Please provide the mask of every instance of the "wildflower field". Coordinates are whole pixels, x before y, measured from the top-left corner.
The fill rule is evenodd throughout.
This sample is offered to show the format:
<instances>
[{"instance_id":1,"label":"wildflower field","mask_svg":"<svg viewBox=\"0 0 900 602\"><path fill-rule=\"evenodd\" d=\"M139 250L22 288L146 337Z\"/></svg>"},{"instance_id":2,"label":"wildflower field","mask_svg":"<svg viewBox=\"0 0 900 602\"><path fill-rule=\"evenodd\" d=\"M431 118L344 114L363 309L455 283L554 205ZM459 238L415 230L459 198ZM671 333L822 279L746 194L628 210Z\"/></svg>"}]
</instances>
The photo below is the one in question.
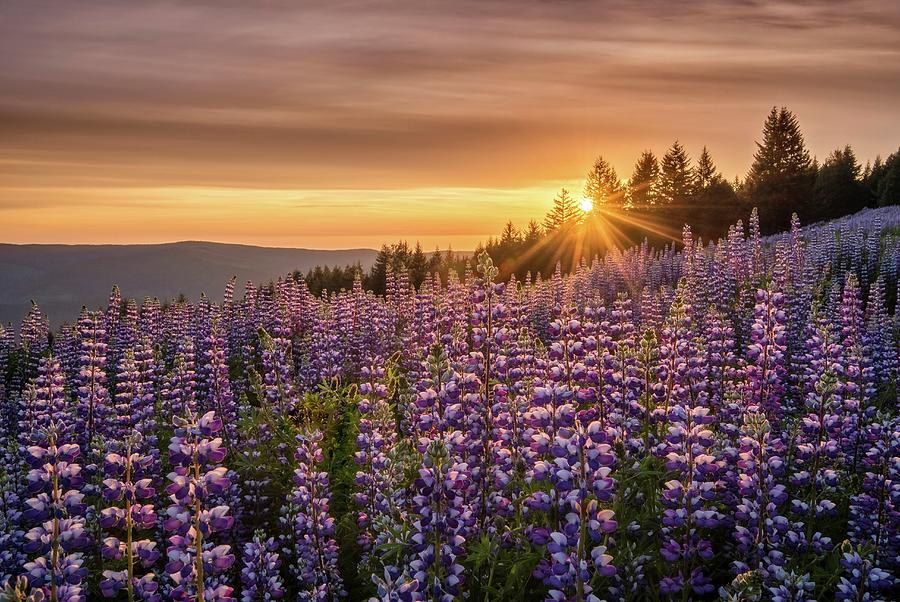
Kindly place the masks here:
<instances>
[{"instance_id":1,"label":"wildflower field","mask_svg":"<svg viewBox=\"0 0 900 602\"><path fill-rule=\"evenodd\" d=\"M75 325L52 329L36 304L18 329L0 327L0 583L7 582L2 600L280 600L488 601L709 600L897 600L900 593L900 421L896 384L898 364L897 305L900 211L886 207L833 221L762 238L755 214L715 243L697 241L686 227L682 243L661 249L639 246L587 261L571 274L503 283L486 253L473 258L462 277L431 278L414 291L405 273L388 273L385 296L365 292L359 282L350 290L312 296L302 279L286 278L270 285L247 284L242 296L227 282L222 301L172 302L126 299L114 288L107 309L83 311Z\"/></svg>"}]
</instances>

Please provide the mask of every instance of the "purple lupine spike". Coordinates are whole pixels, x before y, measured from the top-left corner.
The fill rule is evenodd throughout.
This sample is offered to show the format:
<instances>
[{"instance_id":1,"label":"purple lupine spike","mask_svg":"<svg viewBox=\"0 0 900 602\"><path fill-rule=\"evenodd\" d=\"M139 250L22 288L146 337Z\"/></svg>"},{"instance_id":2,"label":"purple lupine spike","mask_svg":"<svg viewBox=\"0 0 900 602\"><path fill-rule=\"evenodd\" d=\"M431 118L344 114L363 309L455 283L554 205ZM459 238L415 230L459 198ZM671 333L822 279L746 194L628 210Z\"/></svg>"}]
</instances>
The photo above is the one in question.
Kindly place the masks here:
<instances>
[{"instance_id":1,"label":"purple lupine spike","mask_svg":"<svg viewBox=\"0 0 900 602\"><path fill-rule=\"evenodd\" d=\"M38 369L38 375L34 382L34 386L23 397L24 405L25 423L20 431L27 441L36 442L52 424L57 423L69 424L72 420L72 410L66 399L65 384L65 378L59 361L53 355L41 359ZM61 442L68 442L75 439L70 429L62 429L56 434Z\"/></svg>"},{"instance_id":2,"label":"purple lupine spike","mask_svg":"<svg viewBox=\"0 0 900 602\"><path fill-rule=\"evenodd\" d=\"M113 423L113 428L108 432L115 443L122 444L136 427L142 411L140 384L140 372L137 365L134 352L129 349L123 353L116 376L116 383L115 402L107 420Z\"/></svg>"},{"instance_id":3,"label":"purple lupine spike","mask_svg":"<svg viewBox=\"0 0 900 602\"><path fill-rule=\"evenodd\" d=\"M31 469L27 476L27 490L33 497L28 500L24 518L37 524L25 534L24 551L36 557L22 567L32 588L40 588L50 601L84 602L86 593L81 584L87 576L82 550L88 547L90 538L85 528L85 496L78 491L82 484L81 467L76 461L80 454L79 445L60 441L71 438L65 436L66 426L62 423L52 422L39 438L41 444L27 447L26 460Z\"/></svg>"},{"instance_id":4,"label":"purple lupine spike","mask_svg":"<svg viewBox=\"0 0 900 602\"><path fill-rule=\"evenodd\" d=\"M198 417L190 412L186 417L174 416L173 421L177 431L169 444L169 458L174 470L167 476L171 483L165 488L171 502L162 525L170 533L165 570L173 584L168 596L174 600L219 600L223 602L234 602L231 588L224 584L217 585L210 579L225 572L233 565L235 559L228 545L215 545L209 540L213 534L232 528L233 522L226 506L207 507L208 501L226 490L229 485L226 468L220 465L226 455L221 438L214 436L224 427L213 411Z\"/></svg>"},{"instance_id":5,"label":"purple lupine spike","mask_svg":"<svg viewBox=\"0 0 900 602\"><path fill-rule=\"evenodd\" d=\"M835 599L843 601L875 600L888 599L886 598L875 597L883 591L888 590L895 585L895 580L891 575L862 556L850 546L845 546L840 562L843 572L838 585Z\"/></svg>"},{"instance_id":6,"label":"purple lupine spike","mask_svg":"<svg viewBox=\"0 0 900 602\"><path fill-rule=\"evenodd\" d=\"M289 500L299 509L294 519L295 539L295 560L301 588L298 600L331 602L346 596L338 569L338 547L335 538L335 519L329 515L330 491L328 475L319 469L323 459L321 447L322 435L320 431L312 431L297 437L297 448L295 456L298 464L293 476L294 486Z\"/></svg>"},{"instance_id":7,"label":"purple lupine spike","mask_svg":"<svg viewBox=\"0 0 900 602\"><path fill-rule=\"evenodd\" d=\"M756 292L756 303L747 354L746 374L749 400L751 404L760 407L772 421L777 421L784 411L785 400L783 399L786 369L784 364L785 338L784 322L787 317L783 309L784 298L781 293L761 289Z\"/></svg>"},{"instance_id":8,"label":"purple lupine spike","mask_svg":"<svg viewBox=\"0 0 900 602\"><path fill-rule=\"evenodd\" d=\"M268 335L265 330L260 330L259 337L262 351L263 373L263 383L265 398L271 409L279 414L288 414L294 410L298 402L296 388L292 355L292 343L283 325L278 327L274 337Z\"/></svg>"},{"instance_id":9,"label":"purple lupine spike","mask_svg":"<svg viewBox=\"0 0 900 602\"><path fill-rule=\"evenodd\" d=\"M549 480L559 493L558 514L562 520L548 528L546 535L546 547L549 558L542 561L534 573L550 588L550 596L554 599L586 599L593 594L594 576L607 579L617 573L604 538L618 528L614 512L607 507L613 499L615 482L611 475L616 460L607 431L599 421L591 419L597 415L593 408L577 411L572 404L564 404L558 411L560 425L551 444L551 454L556 460L552 463L536 465L536 472L549 471Z\"/></svg>"},{"instance_id":10,"label":"purple lupine spike","mask_svg":"<svg viewBox=\"0 0 900 602\"><path fill-rule=\"evenodd\" d=\"M205 354L206 362L204 371L207 379L206 385L209 409L213 410L222 420L225 426L223 432L226 442L235 442L237 434L237 410L228 373L225 343L218 320L215 320L210 333L206 339L206 349Z\"/></svg>"},{"instance_id":11,"label":"purple lupine spike","mask_svg":"<svg viewBox=\"0 0 900 602\"><path fill-rule=\"evenodd\" d=\"M866 426L863 436L867 449L861 463L865 471L859 493L850 498L850 521L848 532L850 541L859 546L864 546L870 549L867 559L871 561L874 567L892 570L895 574L900 568L900 463L900 418L888 419L882 418Z\"/></svg>"},{"instance_id":12,"label":"purple lupine spike","mask_svg":"<svg viewBox=\"0 0 900 602\"><path fill-rule=\"evenodd\" d=\"M360 508L357 517L357 524L360 531L357 541L363 550L365 561L383 533L384 529L398 518L392 510L396 507L393 498L401 487L396 470L391 464L389 453L397 443L394 415L387 400L388 386L381 381L386 375L379 358L372 362L373 368L363 368L363 377L369 380L360 385L361 398L357 404L361 416L356 441L358 450L354 455L354 460L359 468L354 477L358 490L353 499Z\"/></svg>"},{"instance_id":13,"label":"purple lupine spike","mask_svg":"<svg viewBox=\"0 0 900 602\"><path fill-rule=\"evenodd\" d=\"M865 455L864 432L868 423L873 419L876 409L872 403L875 393L875 378L869 354L863 348L867 336L858 281L853 274L847 274L841 298L840 321L844 363L843 388L842 392L844 423L842 430L842 442L854 472L859 467L861 458Z\"/></svg>"},{"instance_id":14,"label":"purple lupine spike","mask_svg":"<svg viewBox=\"0 0 900 602\"><path fill-rule=\"evenodd\" d=\"M113 285L108 299L107 308L105 314L105 320L106 330L111 333L116 332L121 318L122 308L122 297L118 285Z\"/></svg>"},{"instance_id":15,"label":"purple lupine spike","mask_svg":"<svg viewBox=\"0 0 900 602\"><path fill-rule=\"evenodd\" d=\"M138 329L141 335L149 340L151 345L158 343L162 334L162 314L159 299L146 297L143 302L140 309L140 313L138 321L139 326Z\"/></svg>"},{"instance_id":16,"label":"purple lupine spike","mask_svg":"<svg viewBox=\"0 0 900 602\"><path fill-rule=\"evenodd\" d=\"M453 462L448 451L448 444L444 440L436 439L429 443L424 455L424 461L413 484L414 493L411 511L415 514L410 541L412 557L409 567L411 576L418 584L418 592L424 599L451 600L460 595L464 581L463 567L460 562L465 554L465 538L472 520L472 512L465 507L462 492L470 485L466 465Z\"/></svg>"},{"instance_id":17,"label":"purple lupine spike","mask_svg":"<svg viewBox=\"0 0 900 602\"><path fill-rule=\"evenodd\" d=\"M137 341L138 334L139 312L137 304L134 299L126 299L125 304L124 313L120 321L115 337L116 345L110 354L110 365L116 365L120 360L125 350L129 349L133 349Z\"/></svg>"},{"instance_id":18,"label":"purple lupine spike","mask_svg":"<svg viewBox=\"0 0 900 602\"><path fill-rule=\"evenodd\" d=\"M113 414L111 421L106 421L109 410L109 394L106 387L107 381L106 366L107 356L106 331L99 313L83 311L78 323L78 331L80 342L78 387L79 419L77 426L79 433L79 442L84 446L86 453L90 453L97 438L114 436L116 418Z\"/></svg>"},{"instance_id":19,"label":"purple lupine spike","mask_svg":"<svg viewBox=\"0 0 900 602\"><path fill-rule=\"evenodd\" d=\"M840 431L842 426L839 376L840 370L840 346L833 342L830 325L824 323L808 341L810 373L804 380L816 382L807 386L805 404L807 413L801 419L799 431L795 437L794 465L789 478L794 494L791 504L791 516L797 520L797 527L806 526L805 530L799 529L789 543L798 554L810 548L817 554L827 553L832 547L830 538L822 535L821 531L837 514L837 505L832 501L839 493L837 489L840 473Z\"/></svg>"},{"instance_id":20,"label":"purple lupine spike","mask_svg":"<svg viewBox=\"0 0 900 602\"><path fill-rule=\"evenodd\" d=\"M40 360L49 347L49 339L50 329L49 320L44 316L37 303L32 300L30 310L21 324L20 333L20 341L24 358L19 373L22 383L26 383L37 375Z\"/></svg>"},{"instance_id":21,"label":"purple lupine spike","mask_svg":"<svg viewBox=\"0 0 900 602\"><path fill-rule=\"evenodd\" d=\"M143 447L141 434L134 430L122 439L122 454L109 453L104 457L102 497L109 505L100 514L99 524L111 534L102 543L102 556L107 561L124 561L124 568L120 570L104 570L100 590L105 597L114 597L124 588L130 601L138 599L148 602L159 602L161 598L155 574L151 571L139 576L135 571L139 568L145 571L153 566L161 556L156 543L150 539L134 539L136 532L156 528L157 518L153 505L147 502L155 497L152 479L148 477L155 460L136 451ZM131 352L127 351L122 362L126 362Z\"/></svg>"},{"instance_id":22,"label":"purple lupine spike","mask_svg":"<svg viewBox=\"0 0 900 602\"><path fill-rule=\"evenodd\" d=\"M721 525L724 517L717 511L714 503L719 485L717 481L721 462L711 453L715 438L710 427L714 420L709 405L707 358L691 335L691 308L676 298L671 311L671 320L680 324L679 339L675 344L680 357L671 376L673 394L668 416L668 431L660 452L665 454L666 468L679 476L664 483L662 495L663 511L661 532L663 536L661 555L674 568L660 582L660 591L669 595L687 594L705 595L715 590L702 565L714 555L712 541L708 534Z\"/></svg>"},{"instance_id":23,"label":"purple lupine spike","mask_svg":"<svg viewBox=\"0 0 900 602\"><path fill-rule=\"evenodd\" d=\"M241 602L267 602L282 599L286 593L279 572L281 565L281 560L276 551L277 547L274 538L266 539L262 531L256 531L251 541L244 544L242 556L241 582L243 587L241 597Z\"/></svg>"},{"instance_id":24,"label":"purple lupine spike","mask_svg":"<svg viewBox=\"0 0 900 602\"><path fill-rule=\"evenodd\" d=\"M897 348L894 342L893 330L894 326L893 321L887 310L886 303L884 278L880 275L870 289L865 314L867 336L864 346L872 361L873 375L877 383L884 385L896 377L898 366Z\"/></svg>"},{"instance_id":25,"label":"purple lupine spike","mask_svg":"<svg viewBox=\"0 0 900 602\"><path fill-rule=\"evenodd\" d=\"M593 401L595 396L591 392L595 382L599 381L603 408L600 414L603 420L630 432L641 433L641 418L644 408L640 403L640 397L646 386L647 373L641 370L639 355L639 345L633 320L632 300L623 293L617 296L608 315L603 311L596 311L590 307L585 308L584 315L587 321L584 326L583 344L588 353L584 362L586 366L588 386L581 389L578 394L581 401ZM629 449L636 451L642 445L640 436L630 439ZM592 355L596 348L598 357L595 361Z\"/></svg>"},{"instance_id":26,"label":"purple lupine spike","mask_svg":"<svg viewBox=\"0 0 900 602\"><path fill-rule=\"evenodd\" d=\"M786 488L780 481L783 476L785 466L781 456L784 446L780 440L772 436L771 424L758 406L749 406L744 414L737 465L743 472L739 475L737 487L741 502L736 506L734 518L735 526L734 536L740 555L734 562L734 570L737 574L751 569L759 571L765 584L776 584L780 569L785 563L784 541L791 539L791 529L796 527L781 513L788 496Z\"/></svg>"},{"instance_id":27,"label":"purple lupine spike","mask_svg":"<svg viewBox=\"0 0 900 602\"><path fill-rule=\"evenodd\" d=\"M193 341L185 336L178 345L178 351L174 354L173 371L167 376L163 396L168 405L168 410L173 418L187 416L197 412L197 383L195 349Z\"/></svg>"}]
</instances>

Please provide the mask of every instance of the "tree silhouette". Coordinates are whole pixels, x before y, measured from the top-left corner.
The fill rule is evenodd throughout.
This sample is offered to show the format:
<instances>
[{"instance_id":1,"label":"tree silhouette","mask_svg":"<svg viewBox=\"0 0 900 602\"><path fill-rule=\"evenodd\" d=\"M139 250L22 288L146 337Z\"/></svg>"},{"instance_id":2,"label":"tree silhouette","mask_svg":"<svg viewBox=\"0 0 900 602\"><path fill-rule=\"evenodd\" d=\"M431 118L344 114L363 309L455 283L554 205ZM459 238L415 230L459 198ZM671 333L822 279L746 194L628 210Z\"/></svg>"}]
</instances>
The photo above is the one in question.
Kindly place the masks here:
<instances>
[{"instance_id":1,"label":"tree silhouette","mask_svg":"<svg viewBox=\"0 0 900 602\"><path fill-rule=\"evenodd\" d=\"M545 230L551 232L577 223L582 217L583 213L578 206L576 202L564 187L555 198L553 207L546 217L544 222Z\"/></svg>"},{"instance_id":2,"label":"tree silhouette","mask_svg":"<svg viewBox=\"0 0 900 602\"><path fill-rule=\"evenodd\" d=\"M628 204L633 208L648 208L657 205L659 201L658 194L660 170L657 158L650 150L645 150L635 164L629 184L628 191Z\"/></svg>"},{"instance_id":3,"label":"tree silhouette","mask_svg":"<svg viewBox=\"0 0 900 602\"><path fill-rule=\"evenodd\" d=\"M878 156L873 166L864 177L864 182L879 207L900 203L900 148L898 151L892 154L883 163Z\"/></svg>"},{"instance_id":4,"label":"tree silhouette","mask_svg":"<svg viewBox=\"0 0 900 602\"><path fill-rule=\"evenodd\" d=\"M706 146L704 146L698 161L696 172L696 185L698 189L704 189L718 183L724 179L720 175Z\"/></svg>"},{"instance_id":5,"label":"tree silhouette","mask_svg":"<svg viewBox=\"0 0 900 602\"><path fill-rule=\"evenodd\" d=\"M690 159L681 144L676 140L663 157L661 164L659 193L661 204L676 207L686 206L690 201L695 188L695 176L690 164Z\"/></svg>"},{"instance_id":6,"label":"tree silhouette","mask_svg":"<svg viewBox=\"0 0 900 602\"><path fill-rule=\"evenodd\" d=\"M765 234L789 228L791 215L798 207L809 204L812 199L815 179L815 170L798 123L796 116L785 107L772 107L764 125L762 142L757 142L757 150L745 184L745 189L749 203L759 208L761 228ZM810 221L808 211L800 211L804 222Z\"/></svg>"},{"instance_id":7,"label":"tree silhouette","mask_svg":"<svg viewBox=\"0 0 900 602\"><path fill-rule=\"evenodd\" d=\"M813 205L807 212L808 217L816 220L833 218L860 210L871 203L873 196L861 180L861 168L851 147L848 145L831 153L817 172Z\"/></svg>"},{"instance_id":8,"label":"tree silhouette","mask_svg":"<svg viewBox=\"0 0 900 602\"><path fill-rule=\"evenodd\" d=\"M595 208L607 206L622 206L624 202L624 188L618 177L614 167L601 156L597 157L587 176L584 192L585 197L592 199Z\"/></svg>"}]
</instances>

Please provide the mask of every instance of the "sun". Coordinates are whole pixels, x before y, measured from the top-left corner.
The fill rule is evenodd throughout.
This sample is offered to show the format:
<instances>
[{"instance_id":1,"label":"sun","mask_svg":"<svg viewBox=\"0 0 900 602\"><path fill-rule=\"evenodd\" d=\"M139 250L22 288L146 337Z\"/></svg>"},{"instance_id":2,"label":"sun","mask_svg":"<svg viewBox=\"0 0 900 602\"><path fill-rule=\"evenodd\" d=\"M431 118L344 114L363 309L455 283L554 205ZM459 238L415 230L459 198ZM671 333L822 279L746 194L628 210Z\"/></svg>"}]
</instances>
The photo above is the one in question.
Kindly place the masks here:
<instances>
[{"instance_id":1,"label":"sun","mask_svg":"<svg viewBox=\"0 0 900 602\"><path fill-rule=\"evenodd\" d=\"M580 207L583 212L588 213L592 211L594 207L594 203L592 199L588 197L583 197L580 202Z\"/></svg>"}]
</instances>

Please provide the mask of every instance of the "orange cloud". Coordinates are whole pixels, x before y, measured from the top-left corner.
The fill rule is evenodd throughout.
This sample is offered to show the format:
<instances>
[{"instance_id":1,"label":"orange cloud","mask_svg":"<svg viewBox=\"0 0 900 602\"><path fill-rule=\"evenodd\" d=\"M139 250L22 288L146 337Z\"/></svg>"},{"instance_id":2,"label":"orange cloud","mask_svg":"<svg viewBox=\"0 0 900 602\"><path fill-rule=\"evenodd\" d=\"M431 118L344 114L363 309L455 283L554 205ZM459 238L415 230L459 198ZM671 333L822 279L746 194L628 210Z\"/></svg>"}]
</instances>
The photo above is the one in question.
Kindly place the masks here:
<instances>
[{"instance_id":1,"label":"orange cloud","mask_svg":"<svg viewBox=\"0 0 900 602\"><path fill-rule=\"evenodd\" d=\"M575 187L595 155L602 152L625 178L641 149L662 151L677 137L694 154L707 144L728 177L745 172L768 107L785 103L798 113L810 146L820 156L850 141L863 159L895 150L900 133L896 112L900 99L900 5L890 1L691 3L461 1L447 4L344 2L194 2L154 4L92 0L74 3L38 0L0 6L0 219L3 241L127 242L195 238L296 246L372 246L401 236L463 249L497 230L507 217L521 224L545 211L561 182Z\"/></svg>"}]
</instances>

